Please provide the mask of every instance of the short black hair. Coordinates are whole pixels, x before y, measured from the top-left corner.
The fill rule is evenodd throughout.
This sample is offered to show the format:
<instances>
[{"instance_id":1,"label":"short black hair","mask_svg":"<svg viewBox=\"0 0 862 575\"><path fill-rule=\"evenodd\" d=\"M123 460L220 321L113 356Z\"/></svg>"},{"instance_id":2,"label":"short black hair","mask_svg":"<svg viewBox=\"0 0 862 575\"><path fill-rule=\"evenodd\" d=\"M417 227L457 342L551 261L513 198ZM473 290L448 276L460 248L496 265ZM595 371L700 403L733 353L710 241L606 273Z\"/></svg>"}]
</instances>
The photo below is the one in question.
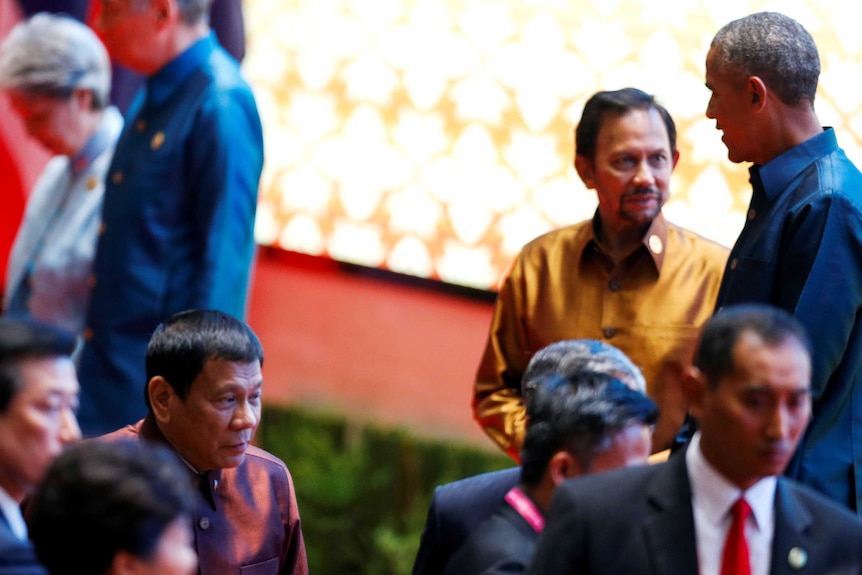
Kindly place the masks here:
<instances>
[{"instance_id":1,"label":"short black hair","mask_svg":"<svg viewBox=\"0 0 862 575\"><path fill-rule=\"evenodd\" d=\"M635 424L654 425L660 413L655 403L643 393L630 388L610 374L585 370L566 378L550 373L544 382L536 388L528 409L527 427L521 454L521 481L528 485L536 485L541 479L553 455L562 449L567 449L577 460L583 470L588 471L596 455L606 448L613 435Z\"/></svg>"},{"instance_id":2,"label":"short black hair","mask_svg":"<svg viewBox=\"0 0 862 575\"><path fill-rule=\"evenodd\" d=\"M116 553L122 550L144 559L151 557L164 530L178 518L190 517L198 503L190 475L173 452L164 446L138 441L105 442L90 440L73 446L57 457L49 468L29 508L29 532L39 559L52 575L72 575L105 573L110 566Z\"/></svg>"},{"instance_id":3,"label":"short black hair","mask_svg":"<svg viewBox=\"0 0 862 575\"><path fill-rule=\"evenodd\" d=\"M769 345L778 345L794 339L811 355L811 345L807 334L801 323L784 310L767 304L746 303L723 308L705 324L694 358L693 364L703 373L708 385L715 388L722 379L734 373L736 368L733 356L733 350L741 335L748 332L758 336Z\"/></svg>"},{"instance_id":4,"label":"short black hair","mask_svg":"<svg viewBox=\"0 0 862 575\"><path fill-rule=\"evenodd\" d=\"M18 369L19 362L25 359L52 357L70 357L75 348L75 339L73 335L57 327L25 317L5 316L0 318L0 413L5 413L14 397L22 386Z\"/></svg>"},{"instance_id":5,"label":"short black hair","mask_svg":"<svg viewBox=\"0 0 862 575\"><path fill-rule=\"evenodd\" d=\"M665 124L668 136L671 153L677 152L676 141L677 134L674 121L665 107L658 103L654 97L636 88L629 87L614 91L601 91L594 94L587 102L584 107L581 118L575 130L576 155L585 157L591 161L595 159L598 136L605 119L609 115L620 117L634 110L653 110L657 111Z\"/></svg>"},{"instance_id":6,"label":"short black hair","mask_svg":"<svg viewBox=\"0 0 862 575\"><path fill-rule=\"evenodd\" d=\"M223 312L215 310L188 310L173 315L157 327L150 340L146 355L146 377L148 382L155 376L162 376L181 399L185 399L193 381L201 372L207 361L212 359L233 362L252 363L257 360L263 366L263 350L259 339L245 323ZM151 406L148 394L144 394L148 410Z\"/></svg>"}]
</instances>

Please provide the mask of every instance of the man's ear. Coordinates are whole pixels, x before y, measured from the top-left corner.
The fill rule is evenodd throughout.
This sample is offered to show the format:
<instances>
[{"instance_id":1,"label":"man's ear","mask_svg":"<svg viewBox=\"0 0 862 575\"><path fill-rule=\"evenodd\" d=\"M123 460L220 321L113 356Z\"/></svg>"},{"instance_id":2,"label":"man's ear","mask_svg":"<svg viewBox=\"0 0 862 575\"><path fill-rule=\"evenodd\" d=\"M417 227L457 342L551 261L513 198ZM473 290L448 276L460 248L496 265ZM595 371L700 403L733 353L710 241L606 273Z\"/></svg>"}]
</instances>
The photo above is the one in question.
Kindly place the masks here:
<instances>
[{"instance_id":1,"label":"man's ear","mask_svg":"<svg viewBox=\"0 0 862 575\"><path fill-rule=\"evenodd\" d=\"M171 399L175 396L175 392L169 383L161 376L155 376L147 383L147 391L152 411L157 421L163 423L169 422L170 418L170 405Z\"/></svg>"},{"instance_id":2,"label":"man's ear","mask_svg":"<svg viewBox=\"0 0 862 575\"><path fill-rule=\"evenodd\" d=\"M176 4L175 0L151 0L151 6L155 13L157 23L162 27L163 27L174 21L178 16L178 7Z\"/></svg>"},{"instance_id":3,"label":"man's ear","mask_svg":"<svg viewBox=\"0 0 862 575\"><path fill-rule=\"evenodd\" d=\"M574 161L574 166L580 178L588 189L595 189L595 179L593 161L582 155L576 155Z\"/></svg>"},{"instance_id":4,"label":"man's ear","mask_svg":"<svg viewBox=\"0 0 862 575\"><path fill-rule=\"evenodd\" d=\"M548 474L555 488L567 479L573 477L577 477L585 474L585 471L575 457L569 451L561 450L554 454L548 464Z\"/></svg>"},{"instance_id":5,"label":"man's ear","mask_svg":"<svg viewBox=\"0 0 862 575\"><path fill-rule=\"evenodd\" d=\"M684 373L680 383L684 397L688 406L690 414L696 419L700 419L702 413L705 393L708 385L705 376L701 370L694 366L690 366Z\"/></svg>"},{"instance_id":6,"label":"man's ear","mask_svg":"<svg viewBox=\"0 0 862 575\"><path fill-rule=\"evenodd\" d=\"M747 88L750 94L753 113L760 113L766 104L767 96L769 91L762 79L756 76L750 76L747 81Z\"/></svg>"}]
</instances>

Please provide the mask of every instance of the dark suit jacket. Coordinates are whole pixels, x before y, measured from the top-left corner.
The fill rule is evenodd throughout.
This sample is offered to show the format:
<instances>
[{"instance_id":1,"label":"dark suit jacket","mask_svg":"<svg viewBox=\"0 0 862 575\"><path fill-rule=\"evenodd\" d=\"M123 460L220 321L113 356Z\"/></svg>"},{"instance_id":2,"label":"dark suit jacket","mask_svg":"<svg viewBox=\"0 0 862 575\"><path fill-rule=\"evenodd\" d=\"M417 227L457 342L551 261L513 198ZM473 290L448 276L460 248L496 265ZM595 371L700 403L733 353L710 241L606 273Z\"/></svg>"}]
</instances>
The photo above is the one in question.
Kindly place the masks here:
<instances>
[{"instance_id":1,"label":"dark suit jacket","mask_svg":"<svg viewBox=\"0 0 862 575\"><path fill-rule=\"evenodd\" d=\"M13 534L4 517L0 511L0 575L48 575L47 571L39 563L32 545L28 542L22 542Z\"/></svg>"},{"instance_id":2,"label":"dark suit jacket","mask_svg":"<svg viewBox=\"0 0 862 575\"><path fill-rule=\"evenodd\" d=\"M482 474L437 487L433 493L413 569L412 575L441 575L449 559L477 526L487 519L504 500L505 494L513 487L517 485L520 479L520 466L504 470Z\"/></svg>"},{"instance_id":3,"label":"dark suit jacket","mask_svg":"<svg viewBox=\"0 0 862 575\"><path fill-rule=\"evenodd\" d=\"M540 536L529 573L548 575L572 573L596 575L610 574L643 575L698 575L698 567L690 487L683 451L663 464L623 469L566 482L555 490L544 533ZM857 575L862 572L862 522L846 509L785 478L779 478L775 498L775 527L770 575ZM793 548L796 559L800 550L805 551L806 559L803 569L792 567L788 558Z\"/></svg>"},{"instance_id":4,"label":"dark suit jacket","mask_svg":"<svg viewBox=\"0 0 862 575\"><path fill-rule=\"evenodd\" d=\"M494 514L474 530L466 541L448 561L443 575L490 575L524 573L531 559L538 533L527 522L509 503L504 501L498 507Z\"/></svg>"}]
</instances>

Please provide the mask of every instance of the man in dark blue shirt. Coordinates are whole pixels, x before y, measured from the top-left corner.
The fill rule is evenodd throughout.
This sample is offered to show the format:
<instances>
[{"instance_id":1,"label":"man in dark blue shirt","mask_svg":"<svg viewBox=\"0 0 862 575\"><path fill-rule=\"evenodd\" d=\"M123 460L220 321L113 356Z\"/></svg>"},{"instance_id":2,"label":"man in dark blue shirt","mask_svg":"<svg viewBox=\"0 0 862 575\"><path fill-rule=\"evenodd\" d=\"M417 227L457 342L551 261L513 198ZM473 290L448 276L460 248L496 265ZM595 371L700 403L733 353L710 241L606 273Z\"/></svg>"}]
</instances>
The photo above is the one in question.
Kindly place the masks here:
<instances>
[{"instance_id":1,"label":"man in dark blue shirt","mask_svg":"<svg viewBox=\"0 0 862 575\"><path fill-rule=\"evenodd\" d=\"M765 12L743 17L724 26L714 37L706 59L706 84L712 94L705 114L715 121L732 162L752 162L750 173L753 192L746 224L730 255L717 302L717 309L741 302L764 302L786 309L804 325L813 342L812 377L813 419L785 473L859 512L862 508L862 423L852 410L862 402L862 277L862 175L839 148L832 128L822 128L813 106L820 70L819 56L813 38L799 23L781 14Z\"/></svg>"},{"instance_id":2,"label":"man in dark blue shirt","mask_svg":"<svg viewBox=\"0 0 862 575\"><path fill-rule=\"evenodd\" d=\"M147 343L156 325L173 313L191 308L220 310L241 319L244 315L249 271L254 250L253 231L258 186L263 160L262 128L252 91L241 75L237 63L219 45L207 23L209 0L104 0L94 25L116 61L147 77L143 94L131 106L107 176L102 226L94 265L93 285L79 375L82 385L80 420L85 435L106 433L144 416L141 400L146 379L144 361Z\"/></svg>"}]
</instances>

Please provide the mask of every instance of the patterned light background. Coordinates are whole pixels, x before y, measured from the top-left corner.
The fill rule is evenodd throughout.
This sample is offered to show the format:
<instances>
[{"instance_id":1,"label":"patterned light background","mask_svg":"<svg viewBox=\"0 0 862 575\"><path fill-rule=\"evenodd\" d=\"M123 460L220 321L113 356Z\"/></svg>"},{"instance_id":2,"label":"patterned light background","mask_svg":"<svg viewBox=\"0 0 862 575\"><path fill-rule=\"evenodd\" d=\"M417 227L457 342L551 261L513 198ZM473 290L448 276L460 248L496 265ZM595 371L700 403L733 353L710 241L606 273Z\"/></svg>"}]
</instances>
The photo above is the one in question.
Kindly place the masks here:
<instances>
[{"instance_id":1,"label":"patterned light background","mask_svg":"<svg viewBox=\"0 0 862 575\"><path fill-rule=\"evenodd\" d=\"M709 93L703 85L703 63L711 37L721 25L745 14L766 9L779 10L801 21L817 40L824 69L816 105L821 121L836 128L840 142L852 159L862 162L862 91L857 86L862 69L862 41L857 3L845 0L759 2L734 0L249 0L245 4L250 47L243 67L255 89L264 123L266 154L256 232L258 243L472 287L493 288L523 244L544 231L592 217L596 204L595 193L583 187L572 167L572 130L586 99L597 90L634 86L656 95L670 110L678 124L681 155L665 212L669 219L730 246L741 228L749 196L746 165L730 165L714 123L703 116Z\"/></svg>"}]
</instances>

